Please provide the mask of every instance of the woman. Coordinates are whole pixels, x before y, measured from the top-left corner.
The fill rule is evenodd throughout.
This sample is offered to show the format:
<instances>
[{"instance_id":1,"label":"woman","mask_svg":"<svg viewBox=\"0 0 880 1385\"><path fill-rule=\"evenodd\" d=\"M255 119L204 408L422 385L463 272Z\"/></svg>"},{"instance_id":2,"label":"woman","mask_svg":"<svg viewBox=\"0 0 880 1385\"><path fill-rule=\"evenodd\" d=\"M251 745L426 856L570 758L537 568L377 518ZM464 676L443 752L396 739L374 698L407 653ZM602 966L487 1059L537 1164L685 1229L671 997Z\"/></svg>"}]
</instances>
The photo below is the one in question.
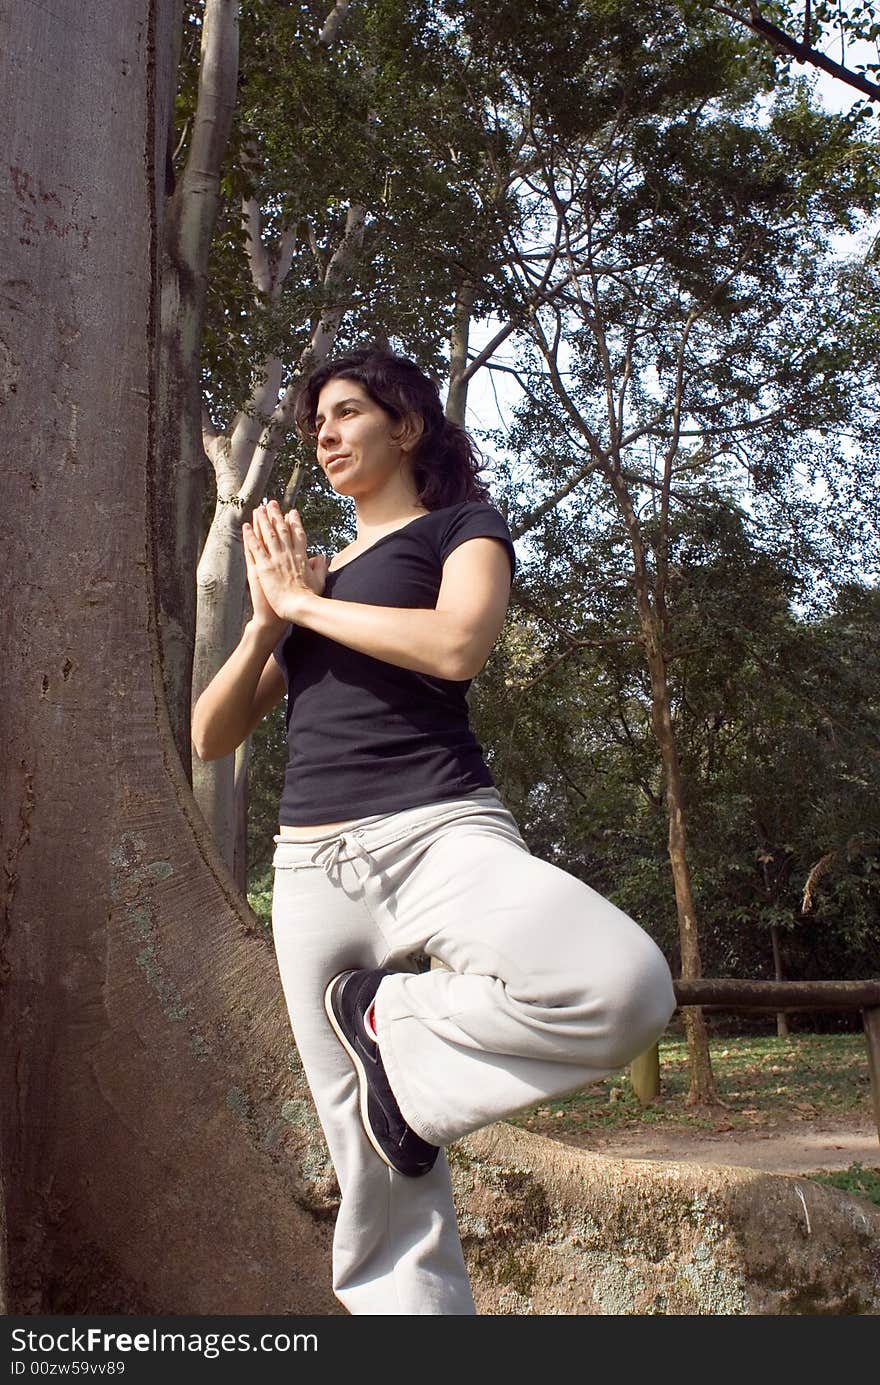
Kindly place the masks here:
<instances>
[{"instance_id":1,"label":"woman","mask_svg":"<svg viewBox=\"0 0 880 1385\"><path fill-rule=\"evenodd\" d=\"M333 1289L351 1314L473 1314L475 1310L457 1232L444 1145L521 1107L598 1080L654 1043L676 1006L669 971L656 945L633 921L579 880L531 855L496 789L468 724L465 693L488 656L505 619L515 558L507 525L486 497L469 437L444 418L436 388L413 363L384 351L359 351L323 366L310 377L297 404L297 424L316 439L318 461L335 491L354 500L357 538L332 560L307 554L307 538L296 510L285 517L273 501L242 527L253 615L236 650L198 701L192 738L203 759L229 754L288 690L289 760L274 859L273 929L280 975L295 1037L339 1180L342 1197L334 1238ZM443 967L416 972L412 958L421 951Z\"/></svg>"}]
</instances>

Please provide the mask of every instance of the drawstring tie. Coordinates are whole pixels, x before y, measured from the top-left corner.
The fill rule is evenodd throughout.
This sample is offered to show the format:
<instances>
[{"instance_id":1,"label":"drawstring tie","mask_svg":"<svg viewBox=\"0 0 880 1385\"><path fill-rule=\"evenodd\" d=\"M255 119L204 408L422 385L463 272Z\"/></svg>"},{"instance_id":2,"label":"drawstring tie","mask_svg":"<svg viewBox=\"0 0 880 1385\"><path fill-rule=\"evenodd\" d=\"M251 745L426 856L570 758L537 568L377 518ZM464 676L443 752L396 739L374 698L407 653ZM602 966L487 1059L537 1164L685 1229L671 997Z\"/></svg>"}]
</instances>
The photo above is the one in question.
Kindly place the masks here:
<instances>
[{"instance_id":1,"label":"drawstring tie","mask_svg":"<svg viewBox=\"0 0 880 1385\"><path fill-rule=\"evenodd\" d=\"M342 832L328 841L321 844L310 858L311 862L324 870L328 877L332 878L331 872L335 868L338 874L340 861L352 858L342 854L345 849L353 856L360 856L370 867L374 865L373 858L360 839L355 833Z\"/></svg>"}]
</instances>

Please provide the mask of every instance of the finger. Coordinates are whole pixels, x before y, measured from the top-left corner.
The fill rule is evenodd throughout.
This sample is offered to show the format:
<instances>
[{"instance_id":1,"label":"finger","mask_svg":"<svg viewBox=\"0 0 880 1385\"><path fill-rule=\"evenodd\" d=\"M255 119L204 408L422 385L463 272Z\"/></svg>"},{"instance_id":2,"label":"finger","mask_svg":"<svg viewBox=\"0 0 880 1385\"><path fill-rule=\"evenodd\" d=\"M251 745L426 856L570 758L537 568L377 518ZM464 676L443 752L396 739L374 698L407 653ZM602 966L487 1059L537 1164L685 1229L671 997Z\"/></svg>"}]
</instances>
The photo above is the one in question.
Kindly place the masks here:
<instances>
[{"instance_id":1,"label":"finger","mask_svg":"<svg viewBox=\"0 0 880 1385\"><path fill-rule=\"evenodd\" d=\"M259 508L253 511L253 531L257 552L268 552L270 544L270 533L271 527L263 510Z\"/></svg>"},{"instance_id":2,"label":"finger","mask_svg":"<svg viewBox=\"0 0 880 1385\"><path fill-rule=\"evenodd\" d=\"M277 502L272 501L269 508L263 510L262 519L265 532L265 541L267 548L271 549L283 544L287 532Z\"/></svg>"},{"instance_id":3,"label":"finger","mask_svg":"<svg viewBox=\"0 0 880 1385\"><path fill-rule=\"evenodd\" d=\"M250 559L256 564L261 556L266 556L266 548L256 527L245 523L242 527L242 533L245 550Z\"/></svg>"},{"instance_id":4,"label":"finger","mask_svg":"<svg viewBox=\"0 0 880 1385\"><path fill-rule=\"evenodd\" d=\"M294 540L295 544L307 546L307 536L299 514L298 510L294 509L289 512L288 518L290 531Z\"/></svg>"}]
</instances>

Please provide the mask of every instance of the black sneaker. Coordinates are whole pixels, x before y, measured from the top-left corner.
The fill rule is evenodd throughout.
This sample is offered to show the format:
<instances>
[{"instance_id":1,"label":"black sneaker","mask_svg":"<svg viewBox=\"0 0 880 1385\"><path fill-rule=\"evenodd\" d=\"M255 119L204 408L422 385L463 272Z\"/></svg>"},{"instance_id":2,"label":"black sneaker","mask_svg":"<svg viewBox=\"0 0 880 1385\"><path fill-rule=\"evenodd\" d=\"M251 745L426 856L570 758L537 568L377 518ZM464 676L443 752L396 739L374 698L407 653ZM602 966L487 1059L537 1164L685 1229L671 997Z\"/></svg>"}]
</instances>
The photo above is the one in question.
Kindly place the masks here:
<instances>
[{"instance_id":1,"label":"black sneaker","mask_svg":"<svg viewBox=\"0 0 880 1385\"><path fill-rule=\"evenodd\" d=\"M346 971L336 976L326 988L324 998L325 1009L333 1029L352 1061L358 1075L361 1117L365 1132L372 1146L387 1165L401 1174L417 1177L428 1173L436 1161L440 1149L419 1137L404 1120L389 1083L377 1043L365 1026L364 1016L383 978L392 973L387 969Z\"/></svg>"}]
</instances>

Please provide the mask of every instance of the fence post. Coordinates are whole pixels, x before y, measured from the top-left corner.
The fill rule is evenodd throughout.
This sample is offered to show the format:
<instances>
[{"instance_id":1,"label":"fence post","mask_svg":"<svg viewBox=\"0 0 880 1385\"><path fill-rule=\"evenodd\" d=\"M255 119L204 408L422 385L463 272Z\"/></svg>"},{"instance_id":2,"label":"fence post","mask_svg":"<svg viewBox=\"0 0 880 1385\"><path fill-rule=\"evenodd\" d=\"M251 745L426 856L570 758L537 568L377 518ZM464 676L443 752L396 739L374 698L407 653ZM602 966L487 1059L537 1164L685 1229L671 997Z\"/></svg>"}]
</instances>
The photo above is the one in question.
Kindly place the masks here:
<instances>
[{"instance_id":1,"label":"fence post","mask_svg":"<svg viewBox=\"0 0 880 1385\"><path fill-rule=\"evenodd\" d=\"M862 1012L868 1057L871 1089L875 1121L880 1140L880 1006L873 1006L862 1010Z\"/></svg>"},{"instance_id":2,"label":"fence post","mask_svg":"<svg viewBox=\"0 0 880 1385\"><path fill-rule=\"evenodd\" d=\"M655 1044L631 1062L629 1070L631 1084L641 1105L647 1105L658 1096L660 1088L659 1043Z\"/></svg>"}]
</instances>

